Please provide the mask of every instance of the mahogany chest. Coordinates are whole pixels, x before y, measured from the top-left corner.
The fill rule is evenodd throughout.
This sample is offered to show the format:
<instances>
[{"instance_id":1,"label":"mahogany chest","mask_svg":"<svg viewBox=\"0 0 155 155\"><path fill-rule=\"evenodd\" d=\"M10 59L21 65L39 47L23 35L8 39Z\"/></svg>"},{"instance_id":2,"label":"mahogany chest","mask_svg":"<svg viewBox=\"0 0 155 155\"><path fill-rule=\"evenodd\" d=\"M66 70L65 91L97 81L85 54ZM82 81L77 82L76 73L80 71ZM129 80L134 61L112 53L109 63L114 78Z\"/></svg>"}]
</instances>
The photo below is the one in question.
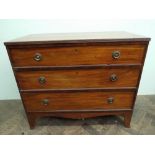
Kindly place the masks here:
<instances>
[{"instance_id":1,"label":"mahogany chest","mask_svg":"<svg viewBox=\"0 0 155 155\"><path fill-rule=\"evenodd\" d=\"M25 36L25 37L13 40L5 43L12 66L23 104L24 106L31 129L35 127L36 118L37 119L44 116L51 116L78 119L101 116L108 115L119 115L124 117L124 123L126 127L130 127L130 122L138 89L147 49L150 39L145 37L125 32L104 32L100 33L85 33L51 34L41 34Z\"/></svg>"}]
</instances>

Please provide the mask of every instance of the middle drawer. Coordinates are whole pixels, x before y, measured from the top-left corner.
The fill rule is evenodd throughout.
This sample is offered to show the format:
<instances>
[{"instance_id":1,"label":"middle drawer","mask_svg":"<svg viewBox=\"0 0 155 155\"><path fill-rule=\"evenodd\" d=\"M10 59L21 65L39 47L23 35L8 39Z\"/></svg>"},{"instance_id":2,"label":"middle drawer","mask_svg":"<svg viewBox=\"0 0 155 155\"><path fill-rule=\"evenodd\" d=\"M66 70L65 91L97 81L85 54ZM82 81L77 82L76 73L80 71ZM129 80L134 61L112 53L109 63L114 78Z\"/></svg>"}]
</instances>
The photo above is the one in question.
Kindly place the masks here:
<instances>
[{"instance_id":1,"label":"middle drawer","mask_svg":"<svg viewBox=\"0 0 155 155\"><path fill-rule=\"evenodd\" d=\"M126 68L108 68L88 69L74 69L58 70L38 71L17 71L16 73L17 79L19 86L19 88L23 90L30 89L64 89L89 88L118 87L135 87L137 86L138 78L140 73L140 69L138 68L128 68L124 67Z\"/></svg>"}]
</instances>

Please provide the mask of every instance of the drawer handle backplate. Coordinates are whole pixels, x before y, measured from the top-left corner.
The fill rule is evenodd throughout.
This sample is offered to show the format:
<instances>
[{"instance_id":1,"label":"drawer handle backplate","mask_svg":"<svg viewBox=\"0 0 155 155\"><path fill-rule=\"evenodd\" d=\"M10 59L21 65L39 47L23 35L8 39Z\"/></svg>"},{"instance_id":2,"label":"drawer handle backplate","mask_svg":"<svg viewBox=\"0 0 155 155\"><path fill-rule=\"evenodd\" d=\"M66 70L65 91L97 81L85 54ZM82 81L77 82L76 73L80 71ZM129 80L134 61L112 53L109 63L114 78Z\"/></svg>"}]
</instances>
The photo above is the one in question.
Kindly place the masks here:
<instances>
[{"instance_id":1,"label":"drawer handle backplate","mask_svg":"<svg viewBox=\"0 0 155 155\"><path fill-rule=\"evenodd\" d=\"M114 98L113 97L109 97L107 100L108 104L112 104L114 102Z\"/></svg>"},{"instance_id":2,"label":"drawer handle backplate","mask_svg":"<svg viewBox=\"0 0 155 155\"><path fill-rule=\"evenodd\" d=\"M43 99L42 102L43 105L47 106L49 104L49 100L47 99Z\"/></svg>"},{"instance_id":3,"label":"drawer handle backplate","mask_svg":"<svg viewBox=\"0 0 155 155\"><path fill-rule=\"evenodd\" d=\"M38 81L39 81L40 84L44 84L46 82L46 78L44 77L39 77Z\"/></svg>"},{"instance_id":4,"label":"drawer handle backplate","mask_svg":"<svg viewBox=\"0 0 155 155\"><path fill-rule=\"evenodd\" d=\"M41 61L42 59L42 55L40 53L36 53L34 57L34 60L37 61Z\"/></svg>"},{"instance_id":5,"label":"drawer handle backplate","mask_svg":"<svg viewBox=\"0 0 155 155\"><path fill-rule=\"evenodd\" d=\"M117 59L120 57L120 51L113 51L112 54L112 58Z\"/></svg>"},{"instance_id":6,"label":"drawer handle backplate","mask_svg":"<svg viewBox=\"0 0 155 155\"><path fill-rule=\"evenodd\" d=\"M118 78L116 74L112 74L110 77L110 79L113 83L114 82L118 80Z\"/></svg>"}]
</instances>

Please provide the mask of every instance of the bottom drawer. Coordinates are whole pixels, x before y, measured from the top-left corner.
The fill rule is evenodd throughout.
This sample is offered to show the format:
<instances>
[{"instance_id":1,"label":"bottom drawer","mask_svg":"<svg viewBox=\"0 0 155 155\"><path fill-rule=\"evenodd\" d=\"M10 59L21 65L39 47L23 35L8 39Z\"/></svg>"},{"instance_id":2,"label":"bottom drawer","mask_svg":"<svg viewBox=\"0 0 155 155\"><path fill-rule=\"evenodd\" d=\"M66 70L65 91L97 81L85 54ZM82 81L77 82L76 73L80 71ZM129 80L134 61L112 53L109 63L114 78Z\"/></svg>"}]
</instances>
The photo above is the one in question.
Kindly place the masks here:
<instances>
[{"instance_id":1,"label":"bottom drawer","mask_svg":"<svg viewBox=\"0 0 155 155\"><path fill-rule=\"evenodd\" d=\"M44 93L22 93L22 97L26 110L30 112L33 111L39 111L48 112L66 110L99 110L118 109L131 109L133 102L134 96L134 92L59 92L49 93L42 92Z\"/></svg>"}]
</instances>

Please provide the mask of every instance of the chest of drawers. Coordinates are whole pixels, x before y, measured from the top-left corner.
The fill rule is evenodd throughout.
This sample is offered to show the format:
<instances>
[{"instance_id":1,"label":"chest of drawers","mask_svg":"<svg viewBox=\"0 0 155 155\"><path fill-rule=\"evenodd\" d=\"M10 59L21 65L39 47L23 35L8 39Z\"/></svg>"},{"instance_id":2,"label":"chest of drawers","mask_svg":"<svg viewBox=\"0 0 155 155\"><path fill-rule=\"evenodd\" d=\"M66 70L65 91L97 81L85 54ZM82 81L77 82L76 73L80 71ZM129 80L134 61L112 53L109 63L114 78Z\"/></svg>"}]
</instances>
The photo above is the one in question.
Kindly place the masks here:
<instances>
[{"instance_id":1,"label":"chest of drawers","mask_svg":"<svg viewBox=\"0 0 155 155\"><path fill-rule=\"evenodd\" d=\"M101 116L108 115L120 115L124 117L124 123L126 127L130 127L130 123L137 93L146 53L150 38L145 37L124 32L106 32L104 33L90 33L58 34L42 34L25 36L25 37L10 41L5 43L12 66L23 104L24 106L31 129L35 127L36 120L40 117L49 116L69 118L78 119Z\"/></svg>"}]
</instances>

